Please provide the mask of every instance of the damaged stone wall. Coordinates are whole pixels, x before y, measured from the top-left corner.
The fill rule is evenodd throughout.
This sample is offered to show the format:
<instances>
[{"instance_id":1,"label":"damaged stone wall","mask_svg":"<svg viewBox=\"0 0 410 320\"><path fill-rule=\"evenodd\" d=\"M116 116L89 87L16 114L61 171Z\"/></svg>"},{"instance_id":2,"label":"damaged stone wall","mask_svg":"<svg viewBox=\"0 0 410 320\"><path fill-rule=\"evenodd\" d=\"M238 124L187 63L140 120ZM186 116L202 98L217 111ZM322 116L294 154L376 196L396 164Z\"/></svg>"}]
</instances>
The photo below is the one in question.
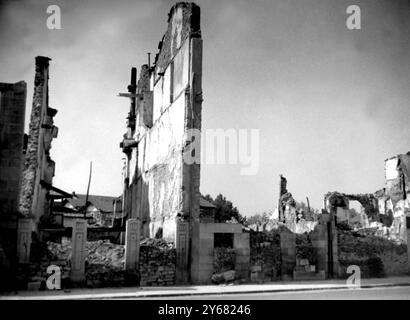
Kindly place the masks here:
<instances>
[{"instance_id":1,"label":"damaged stone wall","mask_svg":"<svg viewBox=\"0 0 410 320\"><path fill-rule=\"evenodd\" d=\"M406 218L410 216L409 190L410 162L410 153L402 154L385 160L385 171L386 183L384 188L372 194L346 194L338 192L330 192L325 195L325 206L337 217L338 231L338 247L340 267L340 276L346 277L346 268L350 265L355 264L361 267L363 277L376 277L402 275L408 273L408 235ZM349 201L357 201L362 205L364 218L361 214L352 219L349 210ZM356 220L363 220L357 226Z\"/></svg>"},{"instance_id":2,"label":"damaged stone wall","mask_svg":"<svg viewBox=\"0 0 410 320\"><path fill-rule=\"evenodd\" d=\"M29 129L28 143L24 163L21 188L19 199L19 212L23 218L32 218L37 224L43 215L49 213L48 189L47 187L51 185L54 174L54 163L50 157L51 140L57 136L58 129L53 124L53 118L57 111L49 107L48 87L49 71L49 58L40 56L35 59L36 65L35 72L33 101Z\"/></svg>"},{"instance_id":3,"label":"damaged stone wall","mask_svg":"<svg viewBox=\"0 0 410 320\"><path fill-rule=\"evenodd\" d=\"M408 242L407 235L407 228L406 217L410 217L410 152L409 152L385 160L385 172L386 182L385 187L375 193L378 203L378 222L385 227L384 228L383 232L386 237L404 242Z\"/></svg>"},{"instance_id":4,"label":"damaged stone wall","mask_svg":"<svg viewBox=\"0 0 410 320\"><path fill-rule=\"evenodd\" d=\"M18 204L18 199L21 180L21 174L23 154L25 114L26 102L26 83L22 81L14 84L0 83L0 219L2 225L6 224L10 227L15 223Z\"/></svg>"},{"instance_id":5,"label":"damaged stone wall","mask_svg":"<svg viewBox=\"0 0 410 320\"><path fill-rule=\"evenodd\" d=\"M16 248L16 238L18 200L21 181L21 174L24 144L24 131L26 100L26 83L23 81L15 83L0 83L0 290L9 287L13 267Z\"/></svg>"},{"instance_id":6,"label":"damaged stone wall","mask_svg":"<svg viewBox=\"0 0 410 320\"><path fill-rule=\"evenodd\" d=\"M147 239L141 242L139 265L140 279L140 286L170 286L175 284L176 272L176 253L175 246L171 243L161 240Z\"/></svg>"},{"instance_id":7,"label":"damaged stone wall","mask_svg":"<svg viewBox=\"0 0 410 320\"><path fill-rule=\"evenodd\" d=\"M297 204L291 193L287 189L287 182L286 178L280 175L280 196L278 201L279 221L283 223L289 230L295 233L300 234L313 231L313 230L317 224L317 221L309 221L305 219L307 213L310 213L297 208Z\"/></svg>"},{"instance_id":8,"label":"damaged stone wall","mask_svg":"<svg viewBox=\"0 0 410 320\"><path fill-rule=\"evenodd\" d=\"M154 66L142 65L137 90L136 110L129 112L135 114L135 129L131 129L126 135L126 139L135 141L135 145L129 153L126 167L129 172L124 175L128 178L125 193L126 211L129 217L142 219L142 235L150 237L161 236L166 239L177 242L177 216L187 221L194 217L199 217L199 202L200 198L199 187L199 164L186 164L183 160L183 153L189 143L187 131L192 128L201 129L201 111L202 93L201 84L202 62L202 43L200 29L200 14L199 7L192 3L178 3L170 10L167 30L159 46L159 52L156 57Z\"/></svg>"}]
</instances>

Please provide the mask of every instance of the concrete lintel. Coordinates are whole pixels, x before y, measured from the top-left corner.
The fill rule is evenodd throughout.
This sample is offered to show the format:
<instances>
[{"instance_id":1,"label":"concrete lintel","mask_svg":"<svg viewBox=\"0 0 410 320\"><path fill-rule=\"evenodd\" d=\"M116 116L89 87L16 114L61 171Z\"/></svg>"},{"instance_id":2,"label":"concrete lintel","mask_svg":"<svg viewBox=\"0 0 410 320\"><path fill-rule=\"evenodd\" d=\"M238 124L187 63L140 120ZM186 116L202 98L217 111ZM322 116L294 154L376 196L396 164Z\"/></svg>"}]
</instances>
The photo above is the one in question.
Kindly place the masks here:
<instances>
[{"instance_id":1,"label":"concrete lintel","mask_svg":"<svg viewBox=\"0 0 410 320\"><path fill-rule=\"evenodd\" d=\"M201 223L200 226L200 233L234 233L234 234L238 233L242 233L242 225L240 224L226 223Z\"/></svg>"}]
</instances>

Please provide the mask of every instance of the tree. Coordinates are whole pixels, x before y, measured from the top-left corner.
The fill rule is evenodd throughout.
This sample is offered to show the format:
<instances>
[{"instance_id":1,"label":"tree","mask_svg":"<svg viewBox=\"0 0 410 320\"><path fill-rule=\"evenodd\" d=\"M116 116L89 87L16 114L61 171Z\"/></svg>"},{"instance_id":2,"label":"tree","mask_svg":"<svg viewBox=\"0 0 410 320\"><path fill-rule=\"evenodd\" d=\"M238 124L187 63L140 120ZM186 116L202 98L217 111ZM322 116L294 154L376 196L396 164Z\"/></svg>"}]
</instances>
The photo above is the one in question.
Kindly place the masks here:
<instances>
[{"instance_id":1,"label":"tree","mask_svg":"<svg viewBox=\"0 0 410 320\"><path fill-rule=\"evenodd\" d=\"M228 200L221 194L219 194L214 200L208 193L204 198L215 206L215 221L220 222L224 222L234 219L241 223L245 220L240 214L237 208L233 206L232 202Z\"/></svg>"}]
</instances>

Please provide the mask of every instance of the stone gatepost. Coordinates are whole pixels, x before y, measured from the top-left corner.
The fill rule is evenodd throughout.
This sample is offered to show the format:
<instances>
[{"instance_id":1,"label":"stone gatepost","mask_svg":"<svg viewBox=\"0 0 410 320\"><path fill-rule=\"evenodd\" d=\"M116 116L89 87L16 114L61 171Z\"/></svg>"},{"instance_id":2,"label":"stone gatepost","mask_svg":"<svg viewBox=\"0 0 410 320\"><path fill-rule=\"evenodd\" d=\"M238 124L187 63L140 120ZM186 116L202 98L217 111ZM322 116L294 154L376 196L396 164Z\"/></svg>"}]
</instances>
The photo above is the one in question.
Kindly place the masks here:
<instances>
[{"instance_id":1,"label":"stone gatepost","mask_svg":"<svg viewBox=\"0 0 410 320\"><path fill-rule=\"evenodd\" d=\"M135 219L128 219L126 223L126 227L125 250L125 270L134 271L139 268L139 264L140 230L140 224L139 220Z\"/></svg>"},{"instance_id":2,"label":"stone gatepost","mask_svg":"<svg viewBox=\"0 0 410 320\"><path fill-rule=\"evenodd\" d=\"M70 279L75 282L80 282L85 281L85 260L86 252L87 230L87 221L84 219L75 219L73 223L72 236L72 245L71 264L71 268Z\"/></svg>"},{"instance_id":3,"label":"stone gatepost","mask_svg":"<svg viewBox=\"0 0 410 320\"><path fill-rule=\"evenodd\" d=\"M188 283L189 279L189 266L188 262L189 254L189 222L185 221L181 221L177 220L176 245L176 282L181 284Z\"/></svg>"},{"instance_id":4,"label":"stone gatepost","mask_svg":"<svg viewBox=\"0 0 410 320\"><path fill-rule=\"evenodd\" d=\"M235 249L235 271L238 277L246 280L249 276L250 268L250 240L249 233L234 233L234 241L233 246Z\"/></svg>"},{"instance_id":5,"label":"stone gatepost","mask_svg":"<svg viewBox=\"0 0 410 320\"><path fill-rule=\"evenodd\" d=\"M33 220L30 218L23 218L18 220L18 228L17 235L18 233L17 244L17 250L18 262L24 264L30 262L30 253L32 238L33 224Z\"/></svg>"},{"instance_id":6,"label":"stone gatepost","mask_svg":"<svg viewBox=\"0 0 410 320\"><path fill-rule=\"evenodd\" d=\"M339 272L338 254L337 233L337 229L335 225L334 218L334 214L322 213L320 220L314 231L310 235L314 252L315 259L316 265L318 272L324 272L327 278L332 277L337 277Z\"/></svg>"},{"instance_id":7,"label":"stone gatepost","mask_svg":"<svg viewBox=\"0 0 410 320\"><path fill-rule=\"evenodd\" d=\"M407 245L407 249L408 267L409 272L410 270L410 242L409 244L410 236L410 217L406 217L406 223L407 235L406 241Z\"/></svg>"},{"instance_id":8,"label":"stone gatepost","mask_svg":"<svg viewBox=\"0 0 410 320\"><path fill-rule=\"evenodd\" d=\"M280 234L281 259L281 276L282 280L289 280L293 279L293 272L296 265L296 235L289 230L285 228Z\"/></svg>"}]
</instances>

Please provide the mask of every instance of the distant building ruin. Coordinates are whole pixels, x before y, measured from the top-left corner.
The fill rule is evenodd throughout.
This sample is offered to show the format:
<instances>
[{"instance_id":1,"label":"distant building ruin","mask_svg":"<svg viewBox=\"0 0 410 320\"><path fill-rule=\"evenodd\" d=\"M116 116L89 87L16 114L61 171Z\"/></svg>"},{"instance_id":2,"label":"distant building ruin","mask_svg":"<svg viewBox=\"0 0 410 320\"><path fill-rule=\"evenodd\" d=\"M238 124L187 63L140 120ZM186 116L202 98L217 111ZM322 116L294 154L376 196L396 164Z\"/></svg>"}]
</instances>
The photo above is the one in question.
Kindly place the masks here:
<instances>
[{"instance_id":1,"label":"distant building ruin","mask_svg":"<svg viewBox=\"0 0 410 320\"><path fill-rule=\"evenodd\" d=\"M407 243L407 228L406 217L410 216L410 151L409 153L395 156L385 160L385 171L386 183L384 188L373 193L365 194L348 194L337 192L330 192L325 195L324 200L325 208L335 214L338 222L345 222L352 226L357 225L369 228L378 228L382 235L399 242ZM358 201L364 209L353 217L349 205L351 201Z\"/></svg>"}]
</instances>

